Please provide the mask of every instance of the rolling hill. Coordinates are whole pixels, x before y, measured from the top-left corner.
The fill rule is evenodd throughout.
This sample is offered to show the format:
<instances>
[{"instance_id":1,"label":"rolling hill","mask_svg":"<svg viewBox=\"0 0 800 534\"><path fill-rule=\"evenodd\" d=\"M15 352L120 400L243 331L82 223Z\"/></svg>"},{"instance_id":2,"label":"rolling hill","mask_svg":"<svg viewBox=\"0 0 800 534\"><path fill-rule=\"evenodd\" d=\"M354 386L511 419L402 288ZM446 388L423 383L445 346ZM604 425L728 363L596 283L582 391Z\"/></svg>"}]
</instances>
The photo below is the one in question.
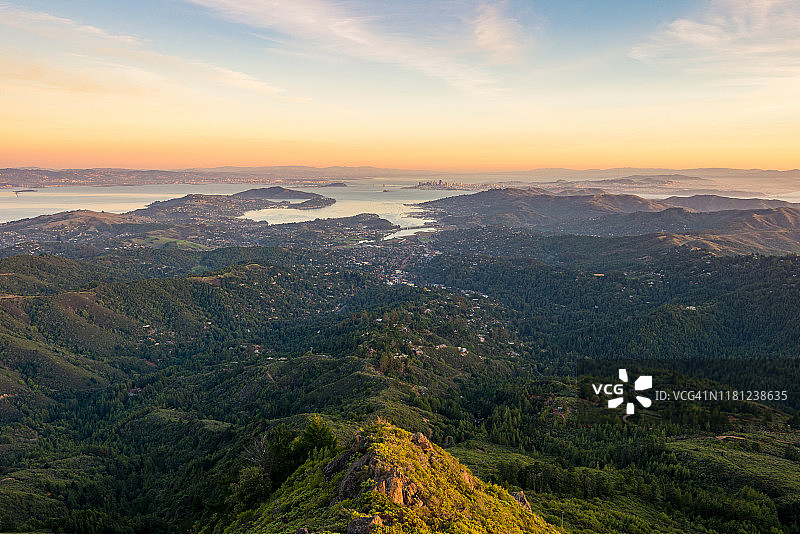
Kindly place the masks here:
<instances>
[{"instance_id":1,"label":"rolling hill","mask_svg":"<svg viewBox=\"0 0 800 534\"><path fill-rule=\"evenodd\" d=\"M275 186L248 190L232 195L215 195L193 194L154 203L144 208L121 214L78 210L46 215L0 224L0 247L12 247L26 242L47 247L57 243L93 243L105 250L138 247L195 249L215 248L221 245L253 245L272 232L268 223L238 218L248 211L264 209L288 209L311 210L334 204L336 200L320 195ZM359 227L366 220L363 215L338 221L339 227L353 221ZM338 223L321 222L316 226L334 226Z\"/></svg>"},{"instance_id":2,"label":"rolling hill","mask_svg":"<svg viewBox=\"0 0 800 534\"><path fill-rule=\"evenodd\" d=\"M428 215L437 219L440 224L464 228L499 225L517 228L528 228L551 235L569 234L612 237L657 234L652 242L656 249L665 243L698 248L719 254L741 254L756 253L779 254L800 252L800 211L797 204L759 199L738 199L709 195L697 195L689 197L671 197L657 202L632 195L594 194L557 195L545 194L538 190L502 189L427 202L419 205Z\"/></svg>"},{"instance_id":3,"label":"rolling hill","mask_svg":"<svg viewBox=\"0 0 800 534\"><path fill-rule=\"evenodd\" d=\"M549 226L576 219L588 219L612 213L625 213L662 211L670 206L633 195L598 194L570 196L544 194L539 190L508 188L491 190L468 195L464 195L421 203L417 205L444 224L469 225L487 225L504 224L508 226Z\"/></svg>"},{"instance_id":4,"label":"rolling hill","mask_svg":"<svg viewBox=\"0 0 800 534\"><path fill-rule=\"evenodd\" d=\"M149 218L150 220L175 222L192 220L209 221L220 219L239 217L249 211L272 208L314 209L333 204L335 200L317 194L291 190L278 186L254 189L230 195L218 195L192 194L177 198L152 203L148 207L128 212L132 215ZM290 199L306 199L302 202L290 203Z\"/></svg>"},{"instance_id":5,"label":"rolling hill","mask_svg":"<svg viewBox=\"0 0 800 534\"><path fill-rule=\"evenodd\" d=\"M662 202L676 207L684 208L691 211L704 212L731 210L750 210L776 208L784 207L795 208L800 208L800 204L792 203L786 201L755 198L744 199L727 197L716 195L695 195L687 197L672 196L664 199Z\"/></svg>"}]
</instances>

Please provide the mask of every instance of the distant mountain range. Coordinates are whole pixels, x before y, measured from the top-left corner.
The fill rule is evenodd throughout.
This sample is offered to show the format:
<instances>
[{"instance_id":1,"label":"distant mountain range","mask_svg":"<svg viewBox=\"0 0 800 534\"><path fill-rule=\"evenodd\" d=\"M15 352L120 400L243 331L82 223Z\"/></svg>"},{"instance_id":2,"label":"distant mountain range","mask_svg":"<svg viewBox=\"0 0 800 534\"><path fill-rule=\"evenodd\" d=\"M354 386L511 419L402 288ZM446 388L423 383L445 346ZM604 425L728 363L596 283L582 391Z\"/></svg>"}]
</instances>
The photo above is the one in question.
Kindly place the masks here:
<instances>
[{"instance_id":1,"label":"distant mountain range","mask_svg":"<svg viewBox=\"0 0 800 534\"><path fill-rule=\"evenodd\" d=\"M398 177L408 179L437 176L443 174L435 171L393 169L383 169L371 167L330 167L324 168L297 166L275 166L273 167L223 167L208 169L164 170L113 169L64 169L10 168L0 169L0 188L72 186L87 185L91 186L140 185L174 183L272 183L276 182L290 184L298 182L308 185L325 185L330 180L337 181L364 178L387 178Z\"/></svg>"},{"instance_id":2,"label":"distant mountain range","mask_svg":"<svg viewBox=\"0 0 800 534\"><path fill-rule=\"evenodd\" d=\"M498 225L532 229L549 234L569 234L611 237L653 234L671 234L674 244L695 246L721 253L767 252L772 253L800 252L800 204L759 199L740 199L711 195L699 195L688 197L672 197L662 200L649 200L633 195L595 194L557 195L538 189L527 190L510 188L494 190L422 203L418 205L442 224L461 228Z\"/></svg>"},{"instance_id":3,"label":"distant mountain range","mask_svg":"<svg viewBox=\"0 0 800 534\"><path fill-rule=\"evenodd\" d=\"M800 204L777 200L729 198L717 195L697 195L686 197L673 196L662 200L652 200L629 194L614 194L592 190L568 190L557 193L541 188L506 188L446 198L419 204L423 209L444 220L460 220L461 225L471 219L481 224L507 224L511 226L547 226L586 220L595 220L600 217L612 214L630 214L640 212L661 212L676 208L687 212L712 212L730 210L749 210L783 208L800 208Z\"/></svg>"},{"instance_id":4,"label":"distant mountain range","mask_svg":"<svg viewBox=\"0 0 800 534\"><path fill-rule=\"evenodd\" d=\"M637 192L637 188L648 186L663 190L670 189L687 194L725 192L739 196L747 192L759 192L765 194L777 194L797 191L800 180L800 169L783 171L754 169L702 168L690 169L624 168L579 170L559 168L549 168L515 171L445 171L418 169L395 169L364 166L358 167L263 166L259 167L225 167L170 170L115 169L110 168L78 169L10 168L0 169L0 187L37 187L91 185L135 185L173 183L229 183L304 182L323 183L329 180L343 180L368 178L406 180L438 178L448 181L462 181L472 183L494 183L508 186L538 183L567 188L601 187L613 192ZM624 191L618 188L630 188Z\"/></svg>"}]
</instances>

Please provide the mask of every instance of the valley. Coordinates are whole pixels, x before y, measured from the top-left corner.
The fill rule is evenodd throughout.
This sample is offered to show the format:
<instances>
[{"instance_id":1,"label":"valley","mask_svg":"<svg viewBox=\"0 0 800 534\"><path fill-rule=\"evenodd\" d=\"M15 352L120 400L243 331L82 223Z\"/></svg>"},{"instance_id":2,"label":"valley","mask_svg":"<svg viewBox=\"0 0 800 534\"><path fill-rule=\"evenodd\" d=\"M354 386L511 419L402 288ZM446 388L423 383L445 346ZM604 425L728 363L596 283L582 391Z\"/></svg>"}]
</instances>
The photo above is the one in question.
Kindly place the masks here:
<instances>
[{"instance_id":1,"label":"valley","mask_svg":"<svg viewBox=\"0 0 800 534\"><path fill-rule=\"evenodd\" d=\"M731 211L725 198L692 198L685 207L628 196L545 196L540 193L497 190L438 201L439 226L435 232L383 240L397 226L372 215L273 226L236 218L239 206L197 222L198 199L192 197L123 215L78 212L8 223L25 240L3 250L0 268L0 525L7 531L98 532L348 532L366 525L388 532L496 532L500 525L516 532L792 532L800 522L796 488L800 475L799 373L800 266L795 255L737 252L733 244L701 247L685 233L597 236L541 232L541 221L614 227L610 222L682 211L709 244L725 234L760 245L766 228L788 233L776 248L791 247L792 206L749 203ZM590 385L612 377L620 366L652 375L659 388L786 391L786 396L770 402L656 402L630 416L609 408ZM505 210L492 196L514 195ZM729 233L701 234L700 223ZM512 217L527 224L495 224Z\"/></svg>"}]
</instances>

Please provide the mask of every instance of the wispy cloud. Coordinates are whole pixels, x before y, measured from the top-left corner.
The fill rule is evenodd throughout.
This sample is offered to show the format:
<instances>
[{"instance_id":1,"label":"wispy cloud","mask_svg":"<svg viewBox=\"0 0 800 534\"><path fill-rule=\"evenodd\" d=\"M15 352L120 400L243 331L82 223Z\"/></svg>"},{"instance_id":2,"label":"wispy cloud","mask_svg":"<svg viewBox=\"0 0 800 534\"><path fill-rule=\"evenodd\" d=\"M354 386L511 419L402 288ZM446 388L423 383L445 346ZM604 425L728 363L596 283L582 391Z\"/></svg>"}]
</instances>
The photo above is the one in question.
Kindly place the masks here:
<instances>
[{"instance_id":1,"label":"wispy cloud","mask_svg":"<svg viewBox=\"0 0 800 534\"><path fill-rule=\"evenodd\" d=\"M703 11L689 17L674 20L656 33L647 41L632 48L629 56L645 62L667 62L692 71L705 71L755 81L771 78L800 75L800 2L789 0L712 0Z\"/></svg>"},{"instance_id":2,"label":"wispy cloud","mask_svg":"<svg viewBox=\"0 0 800 534\"><path fill-rule=\"evenodd\" d=\"M392 64L442 80L455 87L468 90L490 90L497 81L482 69L459 57L457 52L411 31L401 31L367 9L329 0L184 0L208 8L226 20L265 30L271 30L291 37L296 41L331 52L378 63ZM509 55L512 50L493 31L500 22L510 25L509 19L496 17L490 9L483 16L485 28L481 36L484 45L498 55Z\"/></svg>"},{"instance_id":3,"label":"wispy cloud","mask_svg":"<svg viewBox=\"0 0 800 534\"><path fill-rule=\"evenodd\" d=\"M517 20L506 15L504 11L506 6L506 2L483 2L479 5L477 15L472 21L475 41L479 48L487 52L492 61L499 64L512 63L520 60L523 52L522 43L524 39L522 27Z\"/></svg>"},{"instance_id":4,"label":"wispy cloud","mask_svg":"<svg viewBox=\"0 0 800 534\"><path fill-rule=\"evenodd\" d=\"M133 75L142 74L138 72L132 72L128 69L121 69L117 66L106 65L99 69L84 68L80 69L63 67L43 58L27 57L24 51L0 47L0 75L6 84L12 81L20 81L37 87L55 89L78 93L103 93L134 94L140 92L140 85L128 83ZM107 73L116 70L116 76L110 78Z\"/></svg>"},{"instance_id":5,"label":"wispy cloud","mask_svg":"<svg viewBox=\"0 0 800 534\"><path fill-rule=\"evenodd\" d=\"M113 34L95 26L81 24L71 19L56 16L43 12L20 9L6 3L0 3L0 24L68 45L68 52L81 55L87 63L94 64L97 68L104 66L114 73L126 72L134 73L140 78L148 72L151 79L184 76L273 97L283 91L246 73L233 70L203 61L156 52L147 48L147 42L130 35ZM22 68L19 63L7 58L1 65L6 75L29 81L37 80L46 85L55 85L67 89L99 90L112 87L119 88L121 84L96 81L83 84L75 83L76 75L70 75L68 67L56 67L49 61L33 58L28 59L31 68Z\"/></svg>"},{"instance_id":6,"label":"wispy cloud","mask_svg":"<svg viewBox=\"0 0 800 534\"><path fill-rule=\"evenodd\" d=\"M96 45L111 44L115 46L140 46L142 41L132 36L112 34L94 26L81 24L70 19L56 16L44 12L21 9L9 3L0 2L0 24L16 28L45 37L71 43L92 43Z\"/></svg>"}]
</instances>

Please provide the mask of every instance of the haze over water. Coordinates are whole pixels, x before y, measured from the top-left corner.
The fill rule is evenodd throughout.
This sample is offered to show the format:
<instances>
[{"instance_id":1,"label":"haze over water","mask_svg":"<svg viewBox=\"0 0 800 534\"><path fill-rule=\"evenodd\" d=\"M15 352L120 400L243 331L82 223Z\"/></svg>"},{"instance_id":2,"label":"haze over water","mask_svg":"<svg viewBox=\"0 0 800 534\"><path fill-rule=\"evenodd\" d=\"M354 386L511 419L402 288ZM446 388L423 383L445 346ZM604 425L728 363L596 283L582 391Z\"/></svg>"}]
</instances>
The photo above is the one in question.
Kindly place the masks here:
<instances>
[{"instance_id":1,"label":"haze over water","mask_svg":"<svg viewBox=\"0 0 800 534\"><path fill-rule=\"evenodd\" d=\"M165 184L157 185L97 187L87 186L42 188L34 192L15 194L9 189L0 189L0 223L78 209L121 213L145 207L151 203L194 193L205 194L232 194L254 188L273 186L277 184ZM415 210L405 205L471 192L467 191L445 191L404 189L408 182L401 184L377 180L357 180L348 183L348 187L289 187L294 189L312 192L336 199L336 204L324 208L311 210L277 209L258 210L247 214L247 218L276 224L308 221L320 218L345 217L365 213L374 213L396 224L403 226L417 226L423 224L424 220L410 215Z\"/></svg>"}]
</instances>

